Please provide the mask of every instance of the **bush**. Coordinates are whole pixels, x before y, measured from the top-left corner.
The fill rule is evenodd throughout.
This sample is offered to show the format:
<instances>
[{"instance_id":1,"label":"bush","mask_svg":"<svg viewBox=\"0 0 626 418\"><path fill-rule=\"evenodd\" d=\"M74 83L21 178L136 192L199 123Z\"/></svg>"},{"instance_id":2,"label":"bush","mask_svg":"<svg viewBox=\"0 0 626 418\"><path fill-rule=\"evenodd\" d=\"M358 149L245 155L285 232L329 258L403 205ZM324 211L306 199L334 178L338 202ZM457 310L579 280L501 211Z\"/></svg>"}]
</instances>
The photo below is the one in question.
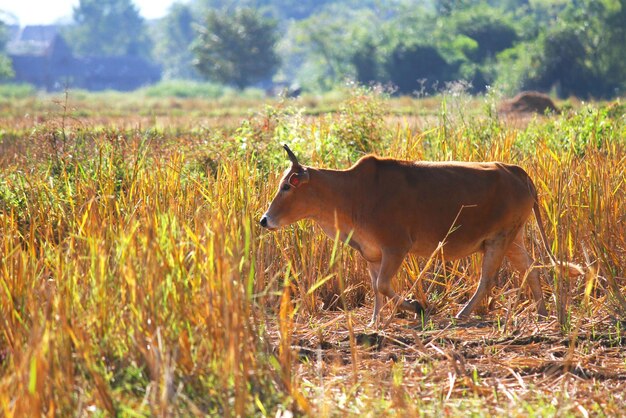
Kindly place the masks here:
<instances>
[{"instance_id":1,"label":"bush","mask_svg":"<svg viewBox=\"0 0 626 418\"><path fill-rule=\"evenodd\" d=\"M30 84L24 83L20 83L18 84L0 84L0 98L14 99L21 98L32 96L36 94L36 90L34 86Z\"/></svg>"},{"instance_id":2,"label":"bush","mask_svg":"<svg viewBox=\"0 0 626 418\"><path fill-rule=\"evenodd\" d=\"M161 98L166 97L189 98L210 98L208 99L220 98L233 90L222 85L204 82L198 82L187 80L171 80L169 81L163 81L157 84L143 88L141 91L147 96Z\"/></svg>"}]
</instances>

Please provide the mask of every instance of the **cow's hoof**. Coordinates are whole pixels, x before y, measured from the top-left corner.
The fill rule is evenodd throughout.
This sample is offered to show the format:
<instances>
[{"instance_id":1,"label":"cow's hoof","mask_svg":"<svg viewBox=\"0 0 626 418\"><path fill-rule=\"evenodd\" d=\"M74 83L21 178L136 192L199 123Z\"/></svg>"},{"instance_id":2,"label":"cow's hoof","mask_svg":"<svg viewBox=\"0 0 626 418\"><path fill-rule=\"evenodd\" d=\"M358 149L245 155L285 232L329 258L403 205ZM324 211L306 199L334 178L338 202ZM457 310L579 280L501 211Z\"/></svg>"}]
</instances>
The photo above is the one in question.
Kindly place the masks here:
<instances>
[{"instance_id":1,"label":"cow's hoof","mask_svg":"<svg viewBox=\"0 0 626 418\"><path fill-rule=\"evenodd\" d=\"M425 311L422 305L416 300L412 300L409 302L412 306L414 311L417 315L420 315L425 312Z\"/></svg>"}]
</instances>

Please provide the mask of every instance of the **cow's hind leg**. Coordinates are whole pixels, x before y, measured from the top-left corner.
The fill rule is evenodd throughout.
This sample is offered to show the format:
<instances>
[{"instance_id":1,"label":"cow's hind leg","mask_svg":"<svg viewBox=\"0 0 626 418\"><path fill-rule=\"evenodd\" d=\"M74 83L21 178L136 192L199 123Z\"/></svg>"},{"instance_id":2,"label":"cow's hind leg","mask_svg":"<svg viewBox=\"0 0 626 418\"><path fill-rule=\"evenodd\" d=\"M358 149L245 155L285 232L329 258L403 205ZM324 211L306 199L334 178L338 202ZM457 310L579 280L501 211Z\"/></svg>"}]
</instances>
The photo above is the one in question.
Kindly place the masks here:
<instances>
[{"instance_id":1,"label":"cow's hind leg","mask_svg":"<svg viewBox=\"0 0 626 418\"><path fill-rule=\"evenodd\" d=\"M402 263L406 254L385 252L383 254L376 283L377 289L379 293L391 299L400 309L407 310L417 313L423 313L423 308L418 302L401 298L393 289L391 285L391 281L396 274ZM375 304L372 322L377 322L381 304Z\"/></svg>"},{"instance_id":2,"label":"cow's hind leg","mask_svg":"<svg viewBox=\"0 0 626 418\"><path fill-rule=\"evenodd\" d=\"M376 263L368 262L368 271L370 276L372 287L374 294L374 306L373 311L372 318L368 326L375 326L378 313L382 305L383 295L378 291L378 287L377 282L380 269L380 263Z\"/></svg>"},{"instance_id":3,"label":"cow's hind leg","mask_svg":"<svg viewBox=\"0 0 626 418\"><path fill-rule=\"evenodd\" d=\"M519 273L522 279L527 274L527 281L531 289L534 298L537 304L537 310L540 318L544 318L547 316L547 312L543 296L538 269L533 268L534 261L525 248L523 238L523 230L520 230L515 239L508 248L506 255L512 265Z\"/></svg>"},{"instance_id":4,"label":"cow's hind leg","mask_svg":"<svg viewBox=\"0 0 626 418\"><path fill-rule=\"evenodd\" d=\"M467 318L473 311L478 303L480 303L489 292L495 283L496 276L504 257L508 242L506 236L502 235L491 240L486 241L484 245L484 252L480 279L478 287L469 301L457 315L456 318L461 319Z\"/></svg>"}]
</instances>

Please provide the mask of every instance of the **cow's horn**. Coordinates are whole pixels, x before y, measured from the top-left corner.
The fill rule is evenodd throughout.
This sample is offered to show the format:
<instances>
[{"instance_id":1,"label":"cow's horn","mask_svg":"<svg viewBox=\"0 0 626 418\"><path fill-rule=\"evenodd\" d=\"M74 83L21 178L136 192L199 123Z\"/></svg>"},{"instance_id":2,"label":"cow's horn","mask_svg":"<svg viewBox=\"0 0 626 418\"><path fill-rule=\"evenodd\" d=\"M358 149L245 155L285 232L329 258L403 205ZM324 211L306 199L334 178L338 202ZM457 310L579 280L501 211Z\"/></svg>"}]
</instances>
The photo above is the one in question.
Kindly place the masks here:
<instances>
[{"instance_id":1,"label":"cow's horn","mask_svg":"<svg viewBox=\"0 0 626 418\"><path fill-rule=\"evenodd\" d=\"M283 144L283 146L287 153L290 160L294 166L298 166L300 165L295 155L286 144Z\"/></svg>"}]
</instances>

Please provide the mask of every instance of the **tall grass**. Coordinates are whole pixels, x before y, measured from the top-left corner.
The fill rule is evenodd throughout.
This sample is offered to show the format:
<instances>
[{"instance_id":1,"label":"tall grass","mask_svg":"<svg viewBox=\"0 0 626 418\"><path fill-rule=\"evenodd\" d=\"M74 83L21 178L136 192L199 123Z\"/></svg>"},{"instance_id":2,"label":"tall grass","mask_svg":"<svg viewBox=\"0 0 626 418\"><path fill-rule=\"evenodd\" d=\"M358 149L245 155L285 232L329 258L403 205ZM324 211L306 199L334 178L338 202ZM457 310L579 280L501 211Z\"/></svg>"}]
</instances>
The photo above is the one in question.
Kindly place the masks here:
<instances>
[{"instance_id":1,"label":"tall grass","mask_svg":"<svg viewBox=\"0 0 626 418\"><path fill-rule=\"evenodd\" d=\"M610 346L624 347L621 331L626 253L626 208L625 119L609 109L589 106L554 119L537 119L519 129L496 117L463 118L463 109L450 106L423 124L411 125L386 115L387 98L359 89L334 113L312 118L285 103L264 109L234 130L199 131L184 125L158 129L105 127L95 129L88 118L67 126L54 119L31 130L16 129L3 122L0 150L0 405L3 416L78 415L149 415L274 416L289 409L314 416L395 414L534 413L541 414L598 408L609 414L624 404L623 396L610 387L620 381L607 377L605 390L613 395L600 399L585 396L594 384L557 399L547 391L547 379L536 381L536 394L506 380L533 364L532 357L492 371L496 384L488 383L489 352L465 375L464 348L446 348L455 334L440 334L477 285L477 257L453 263L438 260L422 282L435 312L429 324L397 318L398 325L386 335L398 344L392 352L373 352L362 345L367 333L361 334L372 304L365 265L352 251L326 238L307 221L273 234L258 229L257 220L272 197L280 174L287 164L279 143L290 142L304 164L345 168L366 151L406 159L503 160L523 165L539 187L545 224L557 257L589 264L589 276L569 283L557 274L551 280L555 297L549 307L562 323L542 325L571 341L575 356L598 347L574 341L571 329L593 330L601 341L610 337ZM507 332L492 324L489 339L515 335L537 326L527 297L515 297L509 280L494 294L487 317L509 322ZM394 283L400 291L409 289L424 263L409 259ZM598 351L593 352L617 370L626 371L623 359ZM537 259L546 259L531 224L528 235Z\"/></svg>"}]
</instances>

